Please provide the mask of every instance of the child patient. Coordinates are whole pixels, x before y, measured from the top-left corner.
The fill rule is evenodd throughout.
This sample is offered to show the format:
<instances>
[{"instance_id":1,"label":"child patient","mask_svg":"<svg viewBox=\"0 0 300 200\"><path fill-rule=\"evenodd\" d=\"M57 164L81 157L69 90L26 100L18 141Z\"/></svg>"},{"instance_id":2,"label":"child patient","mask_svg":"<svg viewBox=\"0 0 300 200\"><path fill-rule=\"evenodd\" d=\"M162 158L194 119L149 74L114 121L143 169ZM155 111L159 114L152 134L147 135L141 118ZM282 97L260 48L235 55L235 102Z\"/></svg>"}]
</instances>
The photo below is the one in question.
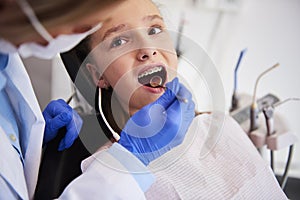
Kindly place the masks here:
<instances>
[{"instance_id":1,"label":"child patient","mask_svg":"<svg viewBox=\"0 0 300 200\"><path fill-rule=\"evenodd\" d=\"M165 91L166 84L179 84L176 73L178 62L176 54L163 19L156 5L150 0L129 0L125 3L115 8L110 19L104 22L102 28L81 43L76 50L78 55L83 58L89 56L84 65L88 70L95 85L101 89L102 108L108 122L115 132L120 134L129 117L145 106L159 98ZM156 181L145 194L147 199L283 199L287 198L279 186L269 166L261 157L247 136L232 118L221 113L214 112L210 114L196 115L189 128L183 143L149 164L149 166L156 178ZM91 157L84 162L87 166ZM111 135L111 141L116 140ZM146 118L150 116L141 116Z\"/></svg>"}]
</instances>

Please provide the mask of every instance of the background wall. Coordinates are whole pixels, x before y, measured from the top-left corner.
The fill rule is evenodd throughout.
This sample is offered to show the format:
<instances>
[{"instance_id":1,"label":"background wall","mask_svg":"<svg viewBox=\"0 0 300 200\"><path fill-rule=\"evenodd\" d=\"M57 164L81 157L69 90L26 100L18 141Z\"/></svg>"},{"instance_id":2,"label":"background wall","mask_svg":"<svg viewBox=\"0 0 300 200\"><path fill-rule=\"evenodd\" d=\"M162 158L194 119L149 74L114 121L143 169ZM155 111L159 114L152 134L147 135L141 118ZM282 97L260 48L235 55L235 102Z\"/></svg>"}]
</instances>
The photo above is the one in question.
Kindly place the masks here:
<instances>
[{"instance_id":1,"label":"background wall","mask_svg":"<svg viewBox=\"0 0 300 200\"><path fill-rule=\"evenodd\" d=\"M178 26L181 17L185 16L185 25L183 29L183 34L188 36L204 48L215 64L223 81L225 91L227 108L229 108L231 103L231 97L233 90L234 70L241 50L247 49L238 71L238 93L252 96L256 79L260 73L272 66L278 62L280 66L264 76L259 83L257 91L257 98L261 97L269 93L276 95L281 101L291 97L300 97L300 81L299 77L300 73L300 0L294 0L223 0L207 1L203 0L193 1L177 1L172 4L165 0L160 2L168 7L166 13L170 14L171 24ZM275 114L280 116L284 120L283 124L290 130L300 138L300 126L299 122L300 114L300 102L290 101L289 103L283 104L275 109ZM297 142L290 173L291 176L300 177L300 149L299 142ZM276 164L275 168L278 173L281 174L287 158L287 148L275 153ZM267 161L269 157L264 155ZM195 81L194 85L198 85Z\"/></svg>"},{"instance_id":2,"label":"background wall","mask_svg":"<svg viewBox=\"0 0 300 200\"><path fill-rule=\"evenodd\" d=\"M226 96L226 105L229 110L233 86L233 73L239 54L241 50L247 48L247 51L243 59L238 72L238 92L251 96L253 92L255 80L259 74L276 63L280 62L280 67L271 72L260 81L257 93L257 97L261 97L268 93L274 94L282 100L291 97L300 97L300 81L299 77L300 73L300 0L294 0L202 0L174 0L170 1L164 0L155 0L161 4L162 11L166 12L168 17L167 22L177 29L181 16L185 15L185 25L182 32L204 48L215 64L219 72L222 79ZM67 99L72 93L72 87L68 76L64 70L59 58L49 61L42 61L30 58L26 62L30 74L31 74L42 109L50 99L62 98ZM300 123L298 122L300 117L300 102L290 102L275 109L276 113L280 114L285 120L288 127L300 138ZM300 143L297 142L292 164L290 175L296 177L300 178ZM275 167L278 174L282 173L288 150L284 149L276 153L275 159L276 163ZM51 73L41 73L32 68L42 65L50 69ZM48 85L42 85L38 79L50 81Z\"/></svg>"}]
</instances>

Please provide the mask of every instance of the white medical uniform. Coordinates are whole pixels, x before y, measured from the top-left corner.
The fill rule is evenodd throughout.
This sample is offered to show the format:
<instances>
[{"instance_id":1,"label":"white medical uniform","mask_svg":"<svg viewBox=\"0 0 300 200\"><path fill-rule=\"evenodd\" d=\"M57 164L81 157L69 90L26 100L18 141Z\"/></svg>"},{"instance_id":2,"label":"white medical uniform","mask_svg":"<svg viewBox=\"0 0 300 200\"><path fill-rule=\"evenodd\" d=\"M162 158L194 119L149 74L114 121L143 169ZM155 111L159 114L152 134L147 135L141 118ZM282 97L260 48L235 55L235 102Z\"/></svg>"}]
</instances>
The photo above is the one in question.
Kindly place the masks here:
<instances>
[{"instance_id":1,"label":"white medical uniform","mask_svg":"<svg viewBox=\"0 0 300 200\"><path fill-rule=\"evenodd\" d=\"M1 105L0 116L0 199L33 199L35 187L36 187L41 155L43 136L45 123L31 84L29 77L19 56L15 53L9 55L7 66L0 71L0 94L5 96L7 106ZM144 192L154 181L153 177L138 159L119 145L115 144L108 150L100 152L94 157L98 158L85 170L83 174L73 181L59 198L64 199L113 199L126 197L128 199L144 199ZM111 162L123 169L122 173L106 166L105 162ZM131 166L132 168L142 170L146 173L134 176L125 170L131 171ZM122 158L117 156L122 154Z\"/></svg>"},{"instance_id":2,"label":"white medical uniform","mask_svg":"<svg viewBox=\"0 0 300 200\"><path fill-rule=\"evenodd\" d=\"M214 119L211 115L205 114L196 117L193 121L190 127L183 143L151 163L149 166L156 178L156 181L145 194L147 199L211 199L270 199L275 200L288 199L280 187L269 165L260 155L246 134L237 123L231 117L220 114L216 114Z\"/></svg>"}]
</instances>

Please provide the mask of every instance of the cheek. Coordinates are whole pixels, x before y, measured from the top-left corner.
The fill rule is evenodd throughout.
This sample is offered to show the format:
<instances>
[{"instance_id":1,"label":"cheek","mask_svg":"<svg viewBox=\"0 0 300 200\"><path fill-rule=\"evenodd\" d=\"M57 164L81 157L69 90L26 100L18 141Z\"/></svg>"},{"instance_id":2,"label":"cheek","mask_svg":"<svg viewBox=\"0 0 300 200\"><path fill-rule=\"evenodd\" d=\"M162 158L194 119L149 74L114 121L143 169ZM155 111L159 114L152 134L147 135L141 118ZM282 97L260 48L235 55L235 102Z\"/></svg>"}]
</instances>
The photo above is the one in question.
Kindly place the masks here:
<instances>
[{"instance_id":1,"label":"cheek","mask_svg":"<svg viewBox=\"0 0 300 200\"><path fill-rule=\"evenodd\" d=\"M132 77L129 77L130 73L129 73L133 67L131 67L132 65L128 58L122 57L115 61L108 67L104 73L104 75L105 77L112 87L115 87L116 84L120 84L119 81L122 81L122 85L127 83L123 83L123 81L127 79L132 80Z\"/></svg>"},{"instance_id":2,"label":"cheek","mask_svg":"<svg viewBox=\"0 0 300 200\"><path fill-rule=\"evenodd\" d=\"M167 63L166 63L171 69L176 70L177 70L178 63L178 59L176 54L172 52L166 51L161 51L161 53L164 59Z\"/></svg>"},{"instance_id":3,"label":"cheek","mask_svg":"<svg viewBox=\"0 0 300 200\"><path fill-rule=\"evenodd\" d=\"M170 53L168 53L166 57L168 67L167 72L168 70L168 76L171 80L172 79L176 76L177 76L178 61L177 57L178 56Z\"/></svg>"},{"instance_id":4,"label":"cheek","mask_svg":"<svg viewBox=\"0 0 300 200\"><path fill-rule=\"evenodd\" d=\"M170 66L172 69L177 71L178 65L178 60L177 55L173 55L172 53L171 58L171 65Z\"/></svg>"},{"instance_id":5,"label":"cheek","mask_svg":"<svg viewBox=\"0 0 300 200\"><path fill-rule=\"evenodd\" d=\"M126 66L126 64L125 59L123 62L123 59L119 59L115 61L110 65L109 66L104 73L104 75L105 77L112 87L114 87L121 78L126 74L128 70L125 66Z\"/></svg>"}]
</instances>

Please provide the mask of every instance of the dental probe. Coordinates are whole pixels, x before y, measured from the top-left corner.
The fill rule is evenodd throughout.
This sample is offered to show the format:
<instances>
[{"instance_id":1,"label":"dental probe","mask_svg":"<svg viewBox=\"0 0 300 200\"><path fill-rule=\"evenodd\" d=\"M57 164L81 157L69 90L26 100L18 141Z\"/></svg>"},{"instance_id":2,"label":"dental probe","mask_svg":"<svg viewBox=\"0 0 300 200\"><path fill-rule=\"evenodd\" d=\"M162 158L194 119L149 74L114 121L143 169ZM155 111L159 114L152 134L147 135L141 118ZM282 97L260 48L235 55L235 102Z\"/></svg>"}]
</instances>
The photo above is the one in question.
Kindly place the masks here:
<instances>
[{"instance_id":1,"label":"dental probe","mask_svg":"<svg viewBox=\"0 0 300 200\"><path fill-rule=\"evenodd\" d=\"M165 90L168 88L164 86L162 86L162 78L159 76L153 76L150 80L150 81L149 85L154 88L155 88L159 87L164 89ZM176 96L179 101L186 103L188 103L188 99L177 96ZM195 116L202 114L211 114L211 112L200 112L196 110L195 111Z\"/></svg>"}]
</instances>

